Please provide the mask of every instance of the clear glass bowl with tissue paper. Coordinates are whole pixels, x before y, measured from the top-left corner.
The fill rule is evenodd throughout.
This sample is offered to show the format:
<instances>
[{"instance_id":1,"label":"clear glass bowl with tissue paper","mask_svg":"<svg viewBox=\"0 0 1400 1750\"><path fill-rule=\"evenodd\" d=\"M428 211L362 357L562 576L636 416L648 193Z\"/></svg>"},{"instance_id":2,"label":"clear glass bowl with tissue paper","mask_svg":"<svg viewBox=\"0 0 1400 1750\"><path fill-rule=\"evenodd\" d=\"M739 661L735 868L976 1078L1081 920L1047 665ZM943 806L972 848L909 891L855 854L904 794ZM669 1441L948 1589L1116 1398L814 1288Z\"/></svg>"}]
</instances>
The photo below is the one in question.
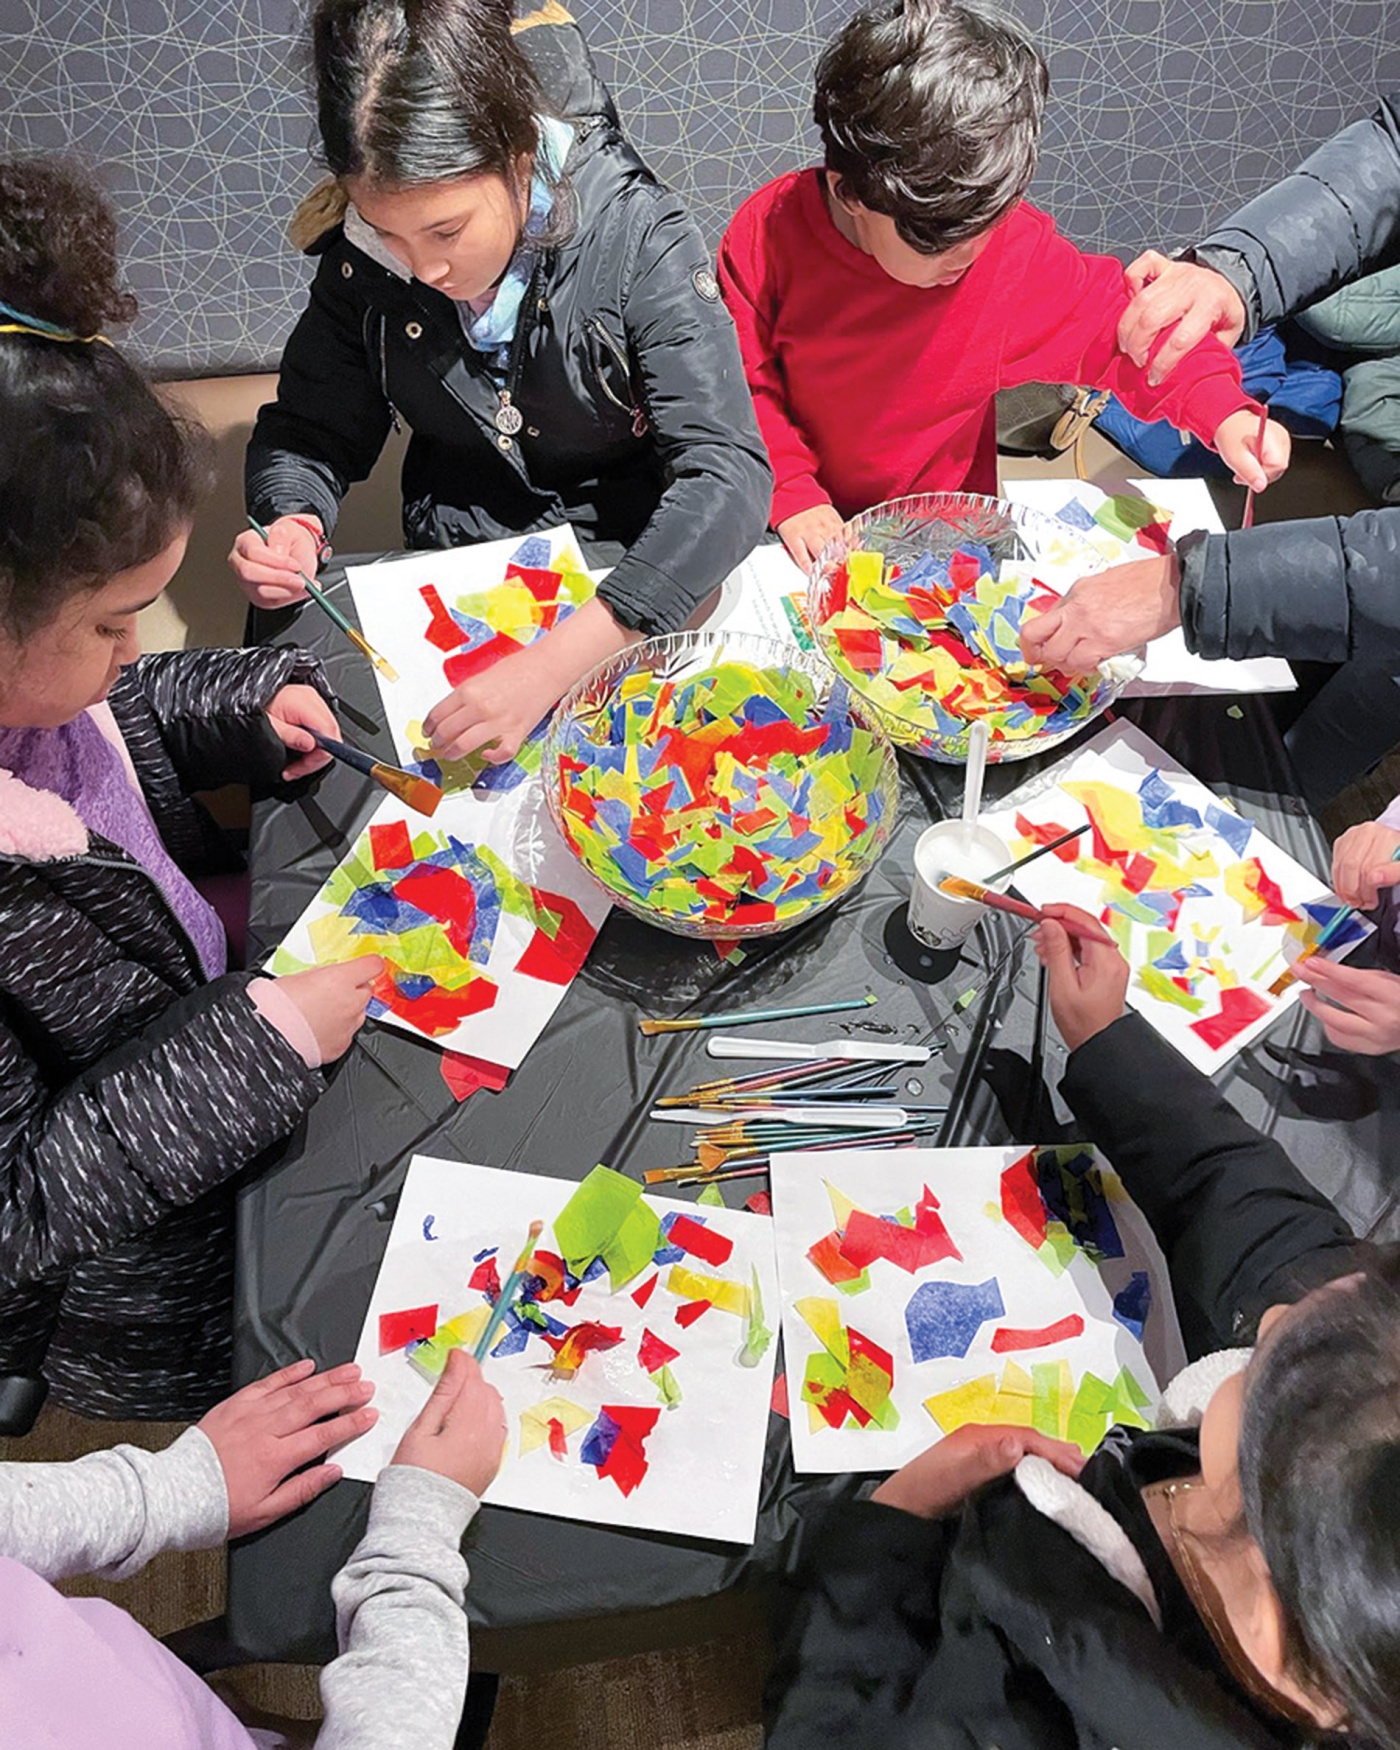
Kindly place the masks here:
<instances>
[{"instance_id":1,"label":"clear glass bowl with tissue paper","mask_svg":"<svg viewBox=\"0 0 1400 1750\"><path fill-rule=\"evenodd\" d=\"M1029 758L1063 741L1103 711L1142 670L1139 656L1115 657L1084 678L1027 668L1019 651L1023 618L1067 590L1076 577L1103 568L1102 556L1070 527L1029 508L981 495L946 493L887 501L853 519L820 553L809 578L808 607L820 650L837 671L878 715L896 746L923 757L963 764L973 721L986 719L990 732L988 759L994 762Z\"/></svg>"},{"instance_id":2,"label":"clear glass bowl with tissue paper","mask_svg":"<svg viewBox=\"0 0 1400 1750\"><path fill-rule=\"evenodd\" d=\"M719 939L769 935L786 930L833 904L869 872L892 831L898 804L898 763L879 720L816 653L750 634L694 631L650 639L593 670L559 703L544 743L543 771L550 814L583 868L614 902L643 920L680 935Z\"/></svg>"}]
</instances>

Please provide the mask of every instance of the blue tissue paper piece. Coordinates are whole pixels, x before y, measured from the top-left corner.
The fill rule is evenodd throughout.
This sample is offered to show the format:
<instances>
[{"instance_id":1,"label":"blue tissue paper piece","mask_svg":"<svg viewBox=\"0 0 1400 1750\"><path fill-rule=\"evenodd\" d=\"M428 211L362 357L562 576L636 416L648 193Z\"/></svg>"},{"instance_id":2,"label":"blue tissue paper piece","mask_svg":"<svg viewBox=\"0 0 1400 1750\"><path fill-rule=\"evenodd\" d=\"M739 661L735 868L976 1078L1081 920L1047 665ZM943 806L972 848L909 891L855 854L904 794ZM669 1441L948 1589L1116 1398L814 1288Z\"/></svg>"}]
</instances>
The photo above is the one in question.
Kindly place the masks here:
<instances>
[{"instance_id":1,"label":"blue tissue paper piece","mask_svg":"<svg viewBox=\"0 0 1400 1750\"><path fill-rule=\"evenodd\" d=\"M1139 1342L1143 1341L1145 1325L1151 1309L1152 1295L1150 1279L1146 1271L1134 1271L1128 1283L1113 1298L1113 1317L1133 1334Z\"/></svg>"},{"instance_id":2,"label":"blue tissue paper piece","mask_svg":"<svg viewBox=\"0 0 1400 1750\"><path fill-rule=\"evenodd\" d=\"M983 1323L1002 1316L1005 1310L998 1283L994 1277L976 1286L944 1281L925 1282L918 1287L906 1305L905 1317L914 1363L945 1357L965 1357Z\"/></svg>"}]
</instances>

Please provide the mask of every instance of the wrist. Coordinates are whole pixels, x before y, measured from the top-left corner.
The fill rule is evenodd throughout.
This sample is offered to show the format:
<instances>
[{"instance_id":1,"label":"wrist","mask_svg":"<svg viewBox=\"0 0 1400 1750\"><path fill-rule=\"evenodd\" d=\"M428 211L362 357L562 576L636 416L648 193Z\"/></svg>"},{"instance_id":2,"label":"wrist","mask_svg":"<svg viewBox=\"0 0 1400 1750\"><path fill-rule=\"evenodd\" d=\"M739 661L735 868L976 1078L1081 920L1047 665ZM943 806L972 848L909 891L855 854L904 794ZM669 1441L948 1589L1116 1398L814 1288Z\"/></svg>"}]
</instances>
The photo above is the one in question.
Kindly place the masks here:
<instances>
[{"instance_id":1,"label":"wrist","mask_svg":"<svg viewBox=\"0 0 1400 1750\"><path fill-rule=\"evenodd\" d=\"M317 565L324 564L333 554L333 550L325 535L323 527L318 518L309 515L297 514L289 514L285 520L293 522L311 535L317 546Z\"/></svg>"}]
</instances>

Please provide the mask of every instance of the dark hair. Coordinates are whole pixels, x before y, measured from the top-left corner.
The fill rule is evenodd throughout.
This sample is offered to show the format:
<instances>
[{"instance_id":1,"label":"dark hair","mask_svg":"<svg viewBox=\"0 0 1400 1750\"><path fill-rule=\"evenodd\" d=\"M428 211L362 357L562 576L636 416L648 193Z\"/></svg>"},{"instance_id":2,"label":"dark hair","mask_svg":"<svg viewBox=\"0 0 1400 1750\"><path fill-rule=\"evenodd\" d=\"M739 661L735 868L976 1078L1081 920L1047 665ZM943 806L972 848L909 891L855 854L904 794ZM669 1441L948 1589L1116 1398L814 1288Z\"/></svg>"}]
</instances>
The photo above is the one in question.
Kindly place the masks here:
<instances>
[{"instance_id":1,"label":"dark hair","mask_svg":"<svg viewBox=\"0 0 1400 1750\"><path fill-rule=\"evenodd\" d=\"M390 186L412 186L486 173L498 174L514 190L519 158L539 154L538 117L548 108L529 61L512 39L510 0L319 0L311 20L311 39L319 127L325 164L339 178L362 176Z\"/></svg>"},{"instance_id":2,"label":"dark hair","mask_svg":"<svg viewBox=\"0 0 1400 1750\"><path fill-rule=\"evenodd\" d=\"M208 477L204 433L162 405L144 376L112 345L0 333L0 626L21 641L51 621L69 598L157 557L191 519ZM0 299L19 312L84 337L133 318L136 300L119 286L114 214L96 186L80 169L53 159L0 158Z\"/></svg>"},{"instance_id":3,"label":"dark hair","mask_svg":"<svg viewBox=\"0 0 1400 1750\"><path fill-rule=\"evenodd\" d=\"M814 117L824 142L826 166L840 177L840 194L892 219L902 240L923 254L939 254L987 230L1011 209L1027 189L1035 169L1048 73L1041 55L1020 27L986 7L931 0L895 0L855 14L826 48L817 67Z\"/></svg>"},{"instance_id":4,"label":"dark hair","mask_svg":"<svg viewBox=\"0 0 1400 1750\"><path fill-rule=\"evenodd\" d=\"M1400 1246L1370 1250L1360 1277L1316 1290L1259 1349L1249 1369L1238 1458L1246 1527L1260 1548L1285 1619L1287 1667L1295 1679L1342 1709L1349 1729L1386 1746L1400 1746Z\"/></svg>"}]
</instances>

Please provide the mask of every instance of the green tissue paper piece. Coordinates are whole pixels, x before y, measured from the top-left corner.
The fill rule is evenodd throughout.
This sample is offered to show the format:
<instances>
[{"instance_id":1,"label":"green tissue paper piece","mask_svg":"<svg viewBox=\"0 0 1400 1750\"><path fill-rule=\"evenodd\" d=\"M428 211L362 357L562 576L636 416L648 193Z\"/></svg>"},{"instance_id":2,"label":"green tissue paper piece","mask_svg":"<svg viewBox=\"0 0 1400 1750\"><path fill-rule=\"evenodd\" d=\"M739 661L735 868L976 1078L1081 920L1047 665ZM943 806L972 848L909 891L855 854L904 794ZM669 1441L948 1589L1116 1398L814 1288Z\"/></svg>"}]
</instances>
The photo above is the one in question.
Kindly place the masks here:
<instances>
[{"instance_id":1,"label":"green tissue paper piece","mask_svg":"<svg viewBox=\"0 0 1400 1750\"><path fill-rule=\"evenodd\" d=\"M713 1207L726 1207L722 1193L717 1185L707 1185L701 1191L696 1200L698 1204Z\"/></svg>"},{"instance_id":2,"label":"green tissue paper piece","mask_svg":"<svg viewBox=\"0 0 1400 1750\"><path fill-rule=\"evenodd\" d=\"M1145 965L1138 970L1137 981L1140 987L1158 1001L1178 1006L1192 1014L1199 1014L1205 1007L1204 1001L1183 990L1165 973L1155 966Z\"/></svg>"},{"instance_id":3,"label":"green tissue paper piece","mask_svg":"<svg viewBox=\"0 0 1400 1750\"><path fill-rule=\"evenodd\" d=\"M640 1184L600 1164L592 1170L570 1198L553 1223L555 1237L571 1273L579 1275L612 1245L642 1195Z\"/></svg>"},{"instance_id":4,"label":"green tissue paper piece","mask_svg":"<svg viewBox=\"0 0 1400 1750\"><path fill-rule=\"evenodd\" d=\"M764 1323L761 1289L757 1271L755 1267L752 1271L749 1317L746 1322L744 1344L739 1357L740 1364L747 1367L756 1366L767 1351L772 1341L772 1332Z\"/></svg>"},{"instance_id":5,"label":"green tissue paper piece","mask_svg":"<svg viewBox=\"0 0 1400 1750\"><path fill-rule=\"evenodd\" d=\"M861 1271L860 1275L852 1279L840 1282L834 1285L839 1293L850 1296L864 1292L871 1287L870 1269L866 1268Z\"/></svg>"},{"instance_id":6,"label":"green tissue paper piece","mask_svg":"<svg viewBox=\"0 0 1400 1750\"><path fill-rule=\"evenodd\" d=\"M1060 1438L1061 1416L1061 1367L1059 1363L1035 1363L1032 1368L1032 1425L1040 1432L1052 1438Z\"/></svg>"},{"instance_id":7,"label":"green tissue paper piece","mask_svg":"<svg viewBox=\"0 0 1400 1750\"><path fill-rule=\"evenodd\" d=\"M660 1399L667 1409L673 1408L681 1402L683 1394L669 1366L664 1366L650 1376Z\"/></svg>"},{"instance_id":8,"label":"green tissue paper piece","mask_svg":"<svg viewBox=\"0 0 1400 1750\"><path fill-rule=\"evenodd\" d=\"M661 1244L661 1229L659 1219L650 1207L641 1201L640 1197L627 1213L613 1238L602 1248L601 1255L609 1270L611 1287L615 1290L632 1279L651 1262L654 1254Z\"/></svg>"}]
</instances>

